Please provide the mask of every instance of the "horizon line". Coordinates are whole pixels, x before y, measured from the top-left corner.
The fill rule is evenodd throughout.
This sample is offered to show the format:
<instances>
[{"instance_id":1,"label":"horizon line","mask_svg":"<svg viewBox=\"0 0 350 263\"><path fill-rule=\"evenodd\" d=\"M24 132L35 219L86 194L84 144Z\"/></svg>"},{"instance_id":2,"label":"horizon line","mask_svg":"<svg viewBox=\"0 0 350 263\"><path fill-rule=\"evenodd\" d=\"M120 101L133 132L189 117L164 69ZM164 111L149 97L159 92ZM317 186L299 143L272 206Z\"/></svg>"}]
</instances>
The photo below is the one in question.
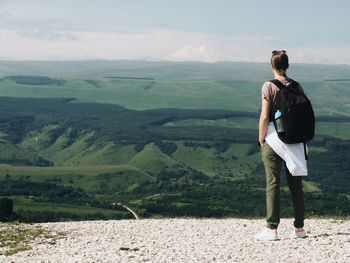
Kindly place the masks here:
<instances>
[{"instance_id":1,"label":"horizon line","mask_svg":"<svg viewBox=\"0 0 350 263\"><path fill-rule=\"evenodd\" d=\"M95 61L108 62L136 62L159 63L188 63L209 64L232 63L237 63L258 64L270 64L270 62L255 61L233 60L222 60L212 61L190 60L171 60L149 59L116 59L94 58L86 58L84 59L0 59L0 63L5 62L91 62ZM296 65L309 65L330 66L350 66L350 64L342 63L318 63L294 62L289 63L292 65L298 64Z\"/></svg>"}]
</instances>

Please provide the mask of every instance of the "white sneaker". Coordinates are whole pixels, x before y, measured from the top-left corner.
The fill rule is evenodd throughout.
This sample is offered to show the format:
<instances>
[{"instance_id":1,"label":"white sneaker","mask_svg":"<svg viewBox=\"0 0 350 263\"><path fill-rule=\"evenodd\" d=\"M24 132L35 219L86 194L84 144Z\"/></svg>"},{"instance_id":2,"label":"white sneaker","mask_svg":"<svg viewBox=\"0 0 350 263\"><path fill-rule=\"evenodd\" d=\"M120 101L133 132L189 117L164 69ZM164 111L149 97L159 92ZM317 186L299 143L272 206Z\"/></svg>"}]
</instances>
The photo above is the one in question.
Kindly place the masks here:
<instances>
[{"instance_id":1,"label":"white sneaker","mask_svg":"<svg viewBox=\"0 0 350 263\"><path fill-rule=\"evenodd\" d=\"M304 228L300 227L302 228L295 228L294 232L293 233L293 238L306 238L307 236L306 232L305 232Z\"/></svg>"},{"instance_id":2,"label":"white sneaker","mask_svg":"<svg viewBox=\"0 0 350 263\"><path fill-rule=\"evenodd\" d=\"M279 240L277 233L277 229L270 229L266 227L260 232L256 235L255 236L256 239L260 241L270 241Z\"/></svg>"}]
</instances>

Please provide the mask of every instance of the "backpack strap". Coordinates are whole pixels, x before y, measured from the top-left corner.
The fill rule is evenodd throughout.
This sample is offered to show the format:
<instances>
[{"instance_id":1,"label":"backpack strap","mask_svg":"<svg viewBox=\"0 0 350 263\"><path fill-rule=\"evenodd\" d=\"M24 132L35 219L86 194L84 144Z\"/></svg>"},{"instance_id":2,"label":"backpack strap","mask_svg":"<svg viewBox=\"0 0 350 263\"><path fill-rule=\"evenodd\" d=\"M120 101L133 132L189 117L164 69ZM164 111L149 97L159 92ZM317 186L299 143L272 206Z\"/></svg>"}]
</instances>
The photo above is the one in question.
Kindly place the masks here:
<instances>
[{"instance_id":1,"label":"backpack strap","mask_svg":"<svg viewBox=\"0 0 350 263\"><path fill-rule=\"evenodd\" d=\"M282 89L286 88L286 84L285 86L282 82L277 79L274 79L269 81L274 84L280 89Z\"/></svg>"},{"instance_id":2,"label":"backpack strap","mask_svg":"<svg viewBox=\"0 0 350 263\"><path fill-rule=\"evenodd\" d=\"M307 147L305 142L303 142L304 151L305 159L306 160L308 160L308 156Z\"/></svg>"},{"instance_id":3,"label":"backpack strap","mask_svg":"<svg viewBox=\"0 0 350 263\"><path fill-rule=\"evenodd\" d=\"M280 89L286 89L291 92L299 94L303 94L303 92L297 87L299 87L299 83L290 78L290 82L292 84L288 86L284 84L279 80L278 79L274 79L269 81L274 84Z\"/></svg>"}]
</instances>

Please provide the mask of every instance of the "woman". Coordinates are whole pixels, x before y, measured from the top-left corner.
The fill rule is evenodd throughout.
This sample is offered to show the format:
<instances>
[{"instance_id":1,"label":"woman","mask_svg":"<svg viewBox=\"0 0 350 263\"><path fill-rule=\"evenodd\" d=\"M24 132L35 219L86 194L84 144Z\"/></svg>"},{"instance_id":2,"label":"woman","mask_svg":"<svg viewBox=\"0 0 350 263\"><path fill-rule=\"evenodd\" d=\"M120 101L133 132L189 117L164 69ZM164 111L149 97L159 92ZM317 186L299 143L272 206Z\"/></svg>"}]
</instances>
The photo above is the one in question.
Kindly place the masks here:
<instances>
[{"instance_id":1,"label":"woman","mask_svg":"<svg viewBox=\"0 0 350 263\"><path fill-rule=\"evenodd\" d=\"M275 131L271 122L274 115L273 110L278 102L278 98L277 94L280 89L273 83L267 80L262 87L262 108L259 123L259 142L261 147L262 159L264 164L266 176L266 195L267 217L267 226L261 232L256 235L256 239L261 240L278 240L277 228L280 222L280 173L283 160L270 145L265 140L269 129ZM304 224L304 201L301 176L293 176L286 167L286 173L289 189L292 195L294 210L294 226L293 237L298 238L306 238L306 233L303 228ZM272 70L276 79L288 86L293 82L287 77L286 72L289 66L288 56L284 50L272 52L271 62ZM300 86L296 88L302 89Z\"/></svg>"}]
</instances>

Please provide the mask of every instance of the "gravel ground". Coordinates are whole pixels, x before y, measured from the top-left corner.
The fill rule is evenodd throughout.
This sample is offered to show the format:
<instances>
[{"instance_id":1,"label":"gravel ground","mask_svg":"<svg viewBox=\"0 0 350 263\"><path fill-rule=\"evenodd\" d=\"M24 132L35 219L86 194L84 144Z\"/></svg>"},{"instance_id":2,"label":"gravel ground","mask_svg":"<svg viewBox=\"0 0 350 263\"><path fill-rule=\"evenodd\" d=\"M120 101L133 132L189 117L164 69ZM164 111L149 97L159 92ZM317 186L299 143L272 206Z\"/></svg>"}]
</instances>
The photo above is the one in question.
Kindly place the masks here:
<instances>
[{"instance_id":1,"label":"gravel ground","mask_svg":"<svg viewBox=\"0 0 350 263\"><path fill-rule=\"evenodd\" d=\"M280 241L254 241L254 236L264 225L264 220L224 219L145 219L143 220L95 221L39 224L54 232L64 232L65 236L54 245L44 244L34 244L32 250L24 251L12 256L0 256L0 262L62 262L66 263L75 262L170 262L257 262L261 263L266 262L291 262L295 263L300 262L350 262L350 220L306 220L305 225L309 238L301 239L290 238L293 227L291 219L282 219L279 229Z\"/></svg>"}]
</instances>

